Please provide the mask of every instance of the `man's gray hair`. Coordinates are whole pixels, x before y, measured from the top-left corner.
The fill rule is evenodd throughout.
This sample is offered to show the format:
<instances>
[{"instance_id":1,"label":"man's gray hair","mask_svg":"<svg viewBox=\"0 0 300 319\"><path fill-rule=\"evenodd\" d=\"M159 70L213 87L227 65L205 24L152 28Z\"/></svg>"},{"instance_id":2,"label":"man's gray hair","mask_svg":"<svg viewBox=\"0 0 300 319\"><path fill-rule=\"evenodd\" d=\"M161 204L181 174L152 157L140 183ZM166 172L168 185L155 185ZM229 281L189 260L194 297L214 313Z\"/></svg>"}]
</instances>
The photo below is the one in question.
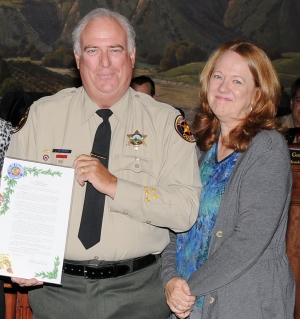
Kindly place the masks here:
<instances>
[{"instance_id":1,"label":"man's gray hair","mask_svg":"<svg viewBox=\"0 0 300 319\"><path fill-rule=\"evenodd\" d=\"M75 28L72 34L73 44L73 48L78 55L81 56L81 51L80 38L83 31L87 24L93 20L96 20L100 18L107 18L115 20L123 26L127 34L127 44L130 55L132 53L135 46L135 32L132 26L127 18L120 14L116 12L103 8L98 8L93 10L81 19Z\"/></svg>"}]
</instances>

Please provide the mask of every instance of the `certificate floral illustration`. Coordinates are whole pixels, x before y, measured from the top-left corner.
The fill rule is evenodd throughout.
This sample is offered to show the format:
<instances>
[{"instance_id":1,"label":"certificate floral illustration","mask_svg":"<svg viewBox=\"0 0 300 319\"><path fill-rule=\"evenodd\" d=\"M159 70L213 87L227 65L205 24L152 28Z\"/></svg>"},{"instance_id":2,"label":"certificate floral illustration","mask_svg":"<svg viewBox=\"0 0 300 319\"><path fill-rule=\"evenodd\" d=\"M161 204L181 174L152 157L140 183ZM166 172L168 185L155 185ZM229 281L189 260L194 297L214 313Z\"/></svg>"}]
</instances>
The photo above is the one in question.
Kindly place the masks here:
<instances>
[{"instance_id":1,"label":"certificate floral illustration","mask_svg":"<svg viewBox=\"0 0 300 319\"><path fill-rule=\"evenodd\" d=\"M14 187L16 186L17 182L17 180L30 174L37 177L41 174L46 175L53 176L57 176L61 177L61 172L57 171L53 171L50 169L47 170L39 169L36 167L30 168L32 167L21 167L23 166L17 163L10 164L7 170L7 174L3 178L7 183L7 187L5 188L5 192L2 194L4 198L4 202L2 204L0 211L0 215L5 214L9 208L10 196L14 191Z\"/></svg>"}]
</instances>

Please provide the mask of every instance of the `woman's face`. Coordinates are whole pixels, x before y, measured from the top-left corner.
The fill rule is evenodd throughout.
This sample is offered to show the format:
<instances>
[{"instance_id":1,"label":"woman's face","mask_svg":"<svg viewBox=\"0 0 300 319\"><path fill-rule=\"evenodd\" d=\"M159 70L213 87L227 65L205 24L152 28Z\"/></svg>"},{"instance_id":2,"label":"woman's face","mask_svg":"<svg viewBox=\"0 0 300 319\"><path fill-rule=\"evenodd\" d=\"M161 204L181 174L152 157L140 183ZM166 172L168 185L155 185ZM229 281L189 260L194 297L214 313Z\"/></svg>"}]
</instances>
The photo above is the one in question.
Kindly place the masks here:
<instances>
[{"instance_id":1,"label":"woman's face","mask_svg":"<svg viewBox=\"0 0 300 319\"><path fill-rule=\"evenodd\" d=\"M221 123L226 123L231 126L236 124L238 120L244 118L250 111L251 103L254 99L256 90L254 81L251 73L244 59L238 54L232 51L229 51L225 53L218 59L210 79L208 89L208 102L212 111Z\"/></svg>"}]
</instances>

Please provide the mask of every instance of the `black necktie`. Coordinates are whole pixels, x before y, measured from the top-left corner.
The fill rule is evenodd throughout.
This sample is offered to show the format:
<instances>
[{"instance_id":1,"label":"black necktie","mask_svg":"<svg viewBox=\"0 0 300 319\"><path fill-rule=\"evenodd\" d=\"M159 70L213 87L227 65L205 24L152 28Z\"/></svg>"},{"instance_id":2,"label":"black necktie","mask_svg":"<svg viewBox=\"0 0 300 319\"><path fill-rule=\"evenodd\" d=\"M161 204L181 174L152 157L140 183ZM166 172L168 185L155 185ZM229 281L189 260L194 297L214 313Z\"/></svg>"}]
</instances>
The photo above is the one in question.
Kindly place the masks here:
<instances>
[{"instance_id":1,"label":"black necktie","mask_svg":"<svg viewBox=\"0 0 300 319\"><path fill-rule=\"evenodd\" d=\"M96 190L91 183L87 182L86 191L80 226L78 236L84 247L88 249L96 244L100 241L102 221L103 219L103 212L105 200L105 195ZM96 132L91 155L99 159L99 160L106 168L108 167L109 151L111 135L111 127L108 119L112 115L112 111L109 109L99 109L96 113L103 118L103 122L99 126Z\"/></svg>"}]
</instances>

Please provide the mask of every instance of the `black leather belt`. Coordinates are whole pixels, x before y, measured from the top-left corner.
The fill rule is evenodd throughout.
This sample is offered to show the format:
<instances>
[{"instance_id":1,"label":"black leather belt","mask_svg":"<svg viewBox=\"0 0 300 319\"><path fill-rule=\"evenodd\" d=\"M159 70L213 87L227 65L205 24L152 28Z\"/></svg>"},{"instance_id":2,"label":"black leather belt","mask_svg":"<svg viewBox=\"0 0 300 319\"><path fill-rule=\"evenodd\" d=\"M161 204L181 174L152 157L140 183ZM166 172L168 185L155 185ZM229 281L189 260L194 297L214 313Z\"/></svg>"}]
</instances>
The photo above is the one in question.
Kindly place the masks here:
<instances>
[{"instance_id":1,"label":"black leather belt","mask_svg":"<svg viewBox=\"0 0 300 319\"><path fill-rule=\"evenodd\" d=\"M121 276L144 268L154 263L158 259L160 258L160 255L155 255L149 254L149 255L132 259L115 262L97 261L99 260L84 261L80 262L68 260L64 260L63 271L66 274L77 276L83 276L88 279L103 279Z\"/></svg>"}]
</instances>

